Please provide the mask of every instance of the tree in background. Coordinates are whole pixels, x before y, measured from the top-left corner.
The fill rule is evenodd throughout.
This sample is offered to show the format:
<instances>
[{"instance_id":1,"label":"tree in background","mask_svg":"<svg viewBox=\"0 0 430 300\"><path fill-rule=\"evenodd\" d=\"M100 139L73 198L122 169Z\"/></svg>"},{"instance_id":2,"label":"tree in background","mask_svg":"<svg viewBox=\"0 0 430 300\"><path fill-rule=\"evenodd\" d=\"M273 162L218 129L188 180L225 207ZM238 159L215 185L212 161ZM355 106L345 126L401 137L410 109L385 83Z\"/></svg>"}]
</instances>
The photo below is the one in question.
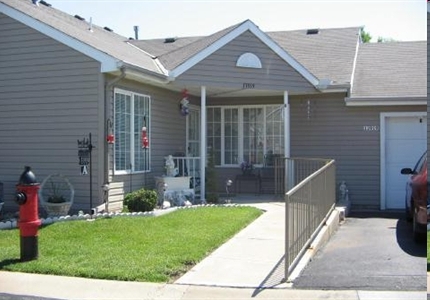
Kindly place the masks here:
<instances>
[{"instance_id":1,"label":"tree in background","mask_svg":"<svg viewBox=\"0 0 430 300\"><path fill-rule=\"evenodd\" d=\"M363 26L363 28L361 28L360 34L362 43L370 43L372 37L369 32L365 31ZM396 40L392 38L387 38L379 36L377 40L378 44L379 43L396 42Z\"/></svg>"},{"instance_id":2,"label":"tree in background","mask_svg":"<svg viewBox=\"0 0 430 300\"><path fill-rule=\"evenodd\" d=\"M390 38L378 37L377 42L380 43L395 42L396 42L396 40L392 38Z\"/></svg>"},{"instance_id":3,"label":"tree in background","mask_svg":"<svg viewBox=\"0 0 430 300\"><path fill-rule=\"evenodd\" d=\"M363 27L360 32L361 40L364 43L369 43L372 38L372 37L369 32L366 32Z\"/></svg>"}]
</instances>

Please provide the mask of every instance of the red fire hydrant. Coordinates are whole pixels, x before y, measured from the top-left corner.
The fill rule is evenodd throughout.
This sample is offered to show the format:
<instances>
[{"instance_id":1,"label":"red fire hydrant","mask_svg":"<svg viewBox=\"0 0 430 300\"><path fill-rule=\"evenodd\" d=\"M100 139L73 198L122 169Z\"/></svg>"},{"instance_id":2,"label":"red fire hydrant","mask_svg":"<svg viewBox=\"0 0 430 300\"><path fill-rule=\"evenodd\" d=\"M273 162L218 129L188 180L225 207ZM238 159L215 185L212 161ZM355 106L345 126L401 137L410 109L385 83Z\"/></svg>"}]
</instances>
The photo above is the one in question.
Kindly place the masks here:
<instances>
[{"instance_id":1,"label":"red fire hydrant","mask_svg":"<svg viewBox=\"0 0 430 300\"><path fill-rule=\"evenodd\" d=\"M16 200L20 206L19 207L19 215L18 226L20 230L20 257L21 261L27 261L37 259L38 255L38 229L41 224L38 213L38 195L39 185L34 174L29 166L26 166L24 171L20 177L18 184L16 186L17 191L16 196Z\"/></svg>"}]
</instances>

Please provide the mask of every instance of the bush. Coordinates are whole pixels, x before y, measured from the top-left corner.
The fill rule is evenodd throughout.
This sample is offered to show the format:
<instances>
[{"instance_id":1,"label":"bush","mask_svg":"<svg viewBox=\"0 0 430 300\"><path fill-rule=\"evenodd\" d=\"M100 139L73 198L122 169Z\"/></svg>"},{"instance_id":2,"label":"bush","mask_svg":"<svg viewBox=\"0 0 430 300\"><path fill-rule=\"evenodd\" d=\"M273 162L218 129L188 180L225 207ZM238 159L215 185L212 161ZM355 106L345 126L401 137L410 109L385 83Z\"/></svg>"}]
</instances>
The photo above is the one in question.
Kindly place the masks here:
<instances>
[{"instance_id":1,"label":"bush","mask_svg":"<svg viewBox=\"0 0 430 300\"><path fill-rule=\"evenodd\" d=\"M139 212L152 211L156 207L157 199L157 194L155 190L146 190L142 188L133 192L129 193L125 196L123 204L126 206L129 212Z\"/></svg>"},{"instance_id":2,"label":"bush","mask_svg":"<svg viewBox=\"0 0 430 300\"><path fill-rule=\"evenodd\" d=\"M211 149L208 155L208 162L205 172L206 170L206 193L205 197L207 202L210 203L218 203L219 199L219 195L217 191L217 175L215 166L215 162L213 150Z\"/></svg>"}]
</instances>

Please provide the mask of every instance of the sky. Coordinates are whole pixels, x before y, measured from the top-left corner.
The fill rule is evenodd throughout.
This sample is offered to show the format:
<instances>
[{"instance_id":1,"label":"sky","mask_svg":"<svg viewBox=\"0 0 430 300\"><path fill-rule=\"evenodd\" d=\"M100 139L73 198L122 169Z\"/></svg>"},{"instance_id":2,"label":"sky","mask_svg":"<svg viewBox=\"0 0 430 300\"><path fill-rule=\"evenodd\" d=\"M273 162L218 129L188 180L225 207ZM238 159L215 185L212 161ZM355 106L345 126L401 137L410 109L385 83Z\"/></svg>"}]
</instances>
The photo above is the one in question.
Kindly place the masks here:
<instances>
[{"instance_id":1,"label":"sky","mask_svg":"<svg viewBox=\"0 0 430 300\"><path fill-rule=\"evenodd\" d=\"M211 0L172 0L168 1L160 0L44 0L56 8L72 15L79 15L88 21L92 18L93 23L103 27L107 26L117 33L126 37L134 37L134 26L139 26L139 39L145 39L209 35L220 30L249 19L265 32L300 29L350 27L362 26L372 37L372 43L380 37L402 41L419 40L427 40L427 2L423 0L374 1L364 0L265 0L254 1L250 0Z\"/></svg>"}]
</instances>

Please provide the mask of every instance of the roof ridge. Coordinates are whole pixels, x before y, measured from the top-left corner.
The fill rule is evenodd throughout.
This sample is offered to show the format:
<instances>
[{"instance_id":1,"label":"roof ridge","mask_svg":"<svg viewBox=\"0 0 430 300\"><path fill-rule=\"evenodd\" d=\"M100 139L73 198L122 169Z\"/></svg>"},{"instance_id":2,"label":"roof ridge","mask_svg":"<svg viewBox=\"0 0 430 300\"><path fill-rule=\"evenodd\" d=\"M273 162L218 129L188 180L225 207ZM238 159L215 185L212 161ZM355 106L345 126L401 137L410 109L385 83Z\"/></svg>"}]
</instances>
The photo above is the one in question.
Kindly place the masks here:
<instances>
[{"instance_id":1,"label":"roof ridge","mask_svg":"<svg viewBox=\"0 0 430 300\"><path fill-rule=\"evenodd\" d=\"M269 31L265 31L266 34L276 33L289 32L295 32L304 31L315 28L321 30L338 30L353 29L357 29L357 30L362 28L362 26L349 26L347 27L327 27L329 28L323 27L312 27L299 29L285 30L279 30Z\"/></svg>"},{"instance_id":2,"label":"roof ridge","mask_svg":"<svg viewBox=\"0 0 430 300\"><path fill-rule=\"evenodd\" d=\"M240 23L230 26L207 36L202 36L201 38L194 41L181 47L176 48L169 52L163 54L158 57L158 58L169 55L182 50L205 40L210 40L210 38L218 35L222 33L216 40L209 42L206 46L202 47L198 47L198 50L189 55L191 56L198 52L202 49L214 43L218 40L244 23L249 20L247 20Z\"/></svg>"}]
</instances>

